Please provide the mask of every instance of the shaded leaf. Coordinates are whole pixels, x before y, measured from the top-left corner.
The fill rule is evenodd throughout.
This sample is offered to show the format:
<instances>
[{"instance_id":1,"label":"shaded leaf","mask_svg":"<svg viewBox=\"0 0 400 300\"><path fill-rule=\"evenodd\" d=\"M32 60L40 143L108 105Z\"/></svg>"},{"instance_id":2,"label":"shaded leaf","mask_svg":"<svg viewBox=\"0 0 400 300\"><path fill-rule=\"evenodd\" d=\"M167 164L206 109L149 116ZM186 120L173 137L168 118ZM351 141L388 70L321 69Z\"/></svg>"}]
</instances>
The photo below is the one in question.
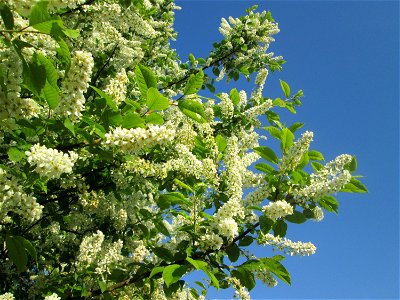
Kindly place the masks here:
<instances>
[{"instance_id":1,"label":"shaded leaf","mask_svg":"<svg viewBox=\"0 0 400 300\"><path fill-rule=\"evenodd\" d=\"M171 284L172 284L180 280L180 279L187 271L187 266L177 264L173 264L168 266L164 268L162 275L164 281L168 288Z\"/></svg>"},{"instance_id":2,"label":"shaded leaf","mask_svg":"<svg viewBox=\"0 0 400 300\"><path fill-rule=\"evenodd\" d=\"M13 15L9 7L5 4L0 4L0 14L3 20L5 28L9 30L12 30L14 26L14 22Z\"/></svg>"}]
</instances>

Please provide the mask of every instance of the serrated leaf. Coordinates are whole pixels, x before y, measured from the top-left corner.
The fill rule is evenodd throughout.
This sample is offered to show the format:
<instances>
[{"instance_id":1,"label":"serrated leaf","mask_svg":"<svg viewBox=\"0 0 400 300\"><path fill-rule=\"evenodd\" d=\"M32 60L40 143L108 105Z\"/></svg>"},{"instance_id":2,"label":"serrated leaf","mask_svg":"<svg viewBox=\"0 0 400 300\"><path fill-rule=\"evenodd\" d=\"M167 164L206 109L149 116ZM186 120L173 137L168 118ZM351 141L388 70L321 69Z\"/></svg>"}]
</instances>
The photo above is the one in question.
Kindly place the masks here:
<instances>
[{"instance_id":1,"label":"serrated leaf","mask_svg":"<svg viewBox=\"0 0 400 300\"><path fill-rule=\"evenodd\" d=\"M168 288L171 284L172 284L180 280L180 279L187 271L187 266L183 265L175 264L168 266L164 268L162 275L164 281Z\"/></svg>"},{"instance_id":2,"label":"serrated leaf","mask_svg":"<svg viewBox=\"0 0 400 300\"><path fill-rule=\"evenodd\" d=\"M182 112L183 113L187 116L200 123L203 123L207 121L205 118L204 112L204 108L202 104L194 100L184 100L178 102L178 106Z\"/></svg>"},{"instance_id":3,"label":"serrated leaf","mask_svg":"<svg viewBox=\"0 0 400 300\"><path fill-rule=\"evenodd\" d=\"M283 92L284 92L285 97L288 98L290 95L290 89L289 85L285 82L286 81L280 80L280 84Z\"/></svg>"},{"instance_id":4,"label":"serrated leaf","mask_svg":"<svg viewBox=\"0 0 400 300\"><path fill-rule=\"evenodd\" d=\"M52 87L58 90L58 87L57 82L59 77L56 69L51 61L43 55L39 53L37 53L37 58L39 63L45 67L46 73L46 79Z\"/></svg>"},{"instance_id":5,"label":"serrated leaf","mask_svg":"<svg viewBox=\"0 0 400 300\"><path fill-rule=\"evenodd\" d=\"M131 113L124 116L123 119L121 126L128 129L138 127L144 125L145 121L141 116L136 113Z\"/></svg>"},{"instance_id":6,"label":"serrated leaf","mask_svg":"<svg viewBox=\"0 0 400 300\"><path fill-rule=\"evenodd\" d=\"M167 249L163 247L156 247L152 249L152 251L155 255L163 260L168 261L172 261L173 259L173 255L170 250Z\"/></svg>"},{"instance_id":7,"label":"serrated leaf","mask_svg":"<svg viewBox=\"0 0 400 300\"><path fill-rule=\"evenodd\" d=\"M153 87L149 87L147 91L147 102L148 109L149 111L158 110L163 110L168 108L169 106L169 100L160 93L157 89Z\"/></svg>"},{"instance_id":8,"label":"serrated leaf","mask_svg":"<svg viewBox=\"0 0 400 300\"><path fill-rule=\"evenodd\" d=\"M318 199L318 203L321 207L330 212L335 212L337 215L338 213L338 203L337 199L332 196L325 196L322 198Z\"/></svg>"},{"instance_id":9,"label":"serrated leaf","mask_svg":"<svg viewBox=\"0 0 400 300\"><path fill-rule=\"evenodd\" d=\"M176 178L174 178L173 181L175 184L181 188L186 190L190 192L194 192L193 191L192 187L191 187L180 180Z\"/></svg>"},{"instance_id":10,"label":"serrated leaf","mask_svg":"<svg viewBox=\"0 0 400 300\"><path fill-rule=\"evenodd\" d=\"M352 156L352 158L351 162L347 165L346 164L346 169L350 172L352 173L356 171L357 167L357 161L355 156Z\"/></svg>"},{"instance_id":11,"label":"serrated leaf","mask_svg":"<svg viewBox=\"0 0 400 300\"><path fill-rule=\"evenodd\" d=\"M265 234L269 233L272 228L273 224L274 226L274 221L273 221L265 216L260 216L259 218L260 228L261 232Z\"/></svg>"},{"instance_id":12,"label":"serrated leaf","mask_svg":"<svg viewBox=\"0 0 400 300\"><path fill-rule=\"evenodd\" d=\"M195 94L202 87L203 83L204 74L201 68L196 74L191 74L188 80L184 90L184 94L186 95Z\"/></svg>"},{"instance_id":13,"label":"serrated leaf","mask_svg":"<svg viewBox=\"0 0 400 300\"><path fill-rule=\"evenodd\" d=\"M368 189L358 180L353 177L352 177L349 183L347 183L341 191L344 192L363 193L367 193L368 191Z\"/></svg>"},{"instance_id":14,"label":"serrated leaf","mask_svg":"<svg viewBox=\"0 0 400 300\"><path fill-rule=\"evenodd\" d=\"M311 162L312 167L315 172L316 172L324 168L324 167L321 163L315 162Z\"/></svg>"},{"instance_id":15,"label":"serrated leaf","mask_svg":"<svg viewBox=\"0 0 400 300\"><path fill-rule=\"evenodd\" d=\"M255 168L256 169L265 173L269 174L274 171L276 170L271 166L269 164L263 163L259 163L254 166Z\"/></svg>"},{"instance_id":16,"label":"serrated leaf","mask_svg":"<svg viewBox=\"0 0 400 300\"><path fill-rule=\"evenodd\" d=\"M8 149L7 154L9 159L14 162L18 162L25 158L26 156L26 154L22 151L15 147L12 147Z\"/></svg>"},{"instance_id":17,"label":"serrated leaf","mask_svg":"<svg viewBox=\"0 0 400 300\"><path fill-rule=\"evenodd\" d=\"M58 106L59 102L59 91L58 87L56 88L54 88L46 79L46 82L43 89L41 94L46 101L50 109L54 109Z\"/></svg>"},{"instance_id":18,"label":"serrated leaf","mask_svg":"<svg viewBox=\"0 0 400 300\"><path fill-rule=\"evenodd\" d=\"M149 68L141 64L138 64L135 69L136 80L141 94L143 99L147 99L147 91L150 87L157 88L157 81L155 76Z\"/></svg>"},{"instance_id":19,"label":"serrated leaf","mask_svg":"<svg viewBox=\"0 0 400 300\"><path fill-rule=\"evenodd\" d=\"M279 261L278 259L268 258L260 258L259 261L261 261L266 268L275 275L283 281L288 284L291 285L291 280L289 272L286 269Z\"/></svg>"},{"instance_id":20,"label":"serrated leaf","mask_svg":"<svg viewBox=\"0 0 400 300\"><path fill-rule=\"evenodd\" d=\"M308 155L310 160L318 160L323 161L324 159L323 154L315 150L310 150L309 152L308 150Z\"/></svg>"},{"instance_id":21,"label":"serrated leaf","mask_svg":"<svg viewBox=\"0 0 400 300\"><path fill-rule=\"evenodd\" d=\"M164 124L165 121L164 120L161 114L154 112L149 115L148 114L145 118L146 123L155 124L159 125Z\"/></svg>"},{"instance_id":22,"label":"serrated leaf","mask_svg":"<svg viewBox=\"0 0 400 300\"><path fill-rule=\"evenodd\" d=\"M7 236L6 239L6 246L8 253L8 255L12 262L16 265L18 272L21 272L25 270L27 262L28 262L28 258L23 242L20 237L16 236Z\"/></svg>"},{"instance_id":23,"label":"serrated leaf","mask_svg":"<svg viewBox=\"0 0 400 300\"><path fill-rule=\"evenodd\" d=\"M280 140L281 138L281 130L278 128L274 126L269 126L267 127L263 127L263 129L266 129L271 135L272 136L277 139Z\"/></svg>"},{"instance_id":24,"label":"serrated leaf","mask_svg":"<svg viewBox=\"0 0 400 300\"><path fill-rule=\"evenodd\" d=\"M5 4L1 4L0 7L0 14L3 20L5 28L8 30L12 30L14 26L14 22L13 15L9 7Z\"/></svg>"},{"instance_id":25,"label":"serrated leaf","mask_svg":"<svg viewBox=\"0 0 400 300\"><path fill-rule=\"evenodd\" d=\"M208 269L208 263L205 262L200 260L195 260L189 257L187 257L186 260L194 266L197 270L201 270L208 275L211 281L216 288L218 291L219 289L219 282L213 273L209 270Z\"/></svg>"},{"instance_id":26,"label":"serrated leaf","mask_svg":"<svg viewBox=\"0 0 400 300\"><path fill-rule=\"evenodd\" d=\"M271 148L264 146L260 146L253 149L256 153L257 153L263 158L273 163L278 164L279 160L275 153Z\"/></svg>"},{"instance_id":27,"label":"serrated leaf","mask_svg":"<svg viewBox=\"0 0 400 300\"><path fill-rule=\"evenodd\" d=\"M244 286L250 291L254 288L256 283L255 284L254 274L246 268L244 267L240 267L235 270L233 270L231 271L231 275L237 278L241 283Z\"/></svg>"},{"instance_id":28,"label":"serrated leaf","mask_svg":"<svg viewBox=\"0 0 400 300\"><path fill-rule=\"evenodd\" d=\"M274 232L274 236L276 236L285 237L286 235L287 227L288 227L286 223L283 219L280 219L276 221L272 228Z\"/></svg>"},{"instance_id":29,"label":"serrated leaf","mask_svg":"<svg viewBox=\"0 0 400 300\"><path fill-rule=\"evenodd\" d=\"M293 133L297 132L296 131L304 126L304 123L297 122L288 127L289 130Z\"/></svg>"},{"instance_id":30,"label":"serrated leaf","mask_svg":"<svg viewBox=\"0 0 400 300\"><path fill-rule=\"evenodd\" d=\"M233 88L230 92L230 98L233 104L233 105L237 105L240 101L240 98L239 93L236 88Z\"/></svg>"},{"instance_id":31,"label":"serrated leaf","mask_svg":"<svg viewBox=\"0 0 400 300\"><path fill-rule=\"evenodd\" d=\"M60 38L56 38L56 40L59 46L60 47L56 49L59 59L64 66L66 70L66 72L69 70L71 62L71 54L69 48L67 44L63 39L59 37Z\"/></svg>"},{"instance_id":32,"label":"serrated leaf","mask_svg":"<svg viewBox=\"0 0 400 300\"><path fill-rule=\"evenodd\" d=\"M112 110L117 111L118 111L118 108L116 104L112 98L107 94L103 91L99 89L96 87L90 85L90 86L102 99L106 100L107 107L108 105Z\"/></svg>"}]
</instances>

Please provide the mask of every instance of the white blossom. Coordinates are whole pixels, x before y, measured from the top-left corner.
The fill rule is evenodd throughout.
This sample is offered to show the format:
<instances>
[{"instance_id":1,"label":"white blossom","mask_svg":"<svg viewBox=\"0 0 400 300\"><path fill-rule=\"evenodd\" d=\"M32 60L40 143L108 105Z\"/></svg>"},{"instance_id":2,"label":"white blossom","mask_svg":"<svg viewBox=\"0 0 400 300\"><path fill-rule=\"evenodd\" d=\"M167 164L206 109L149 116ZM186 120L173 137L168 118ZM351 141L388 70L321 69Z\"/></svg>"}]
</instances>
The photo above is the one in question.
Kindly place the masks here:
<instances>
[{"instance_id":1,"label":"white blossom","mask_svg":"<svg viewBox=\"0 0 400 300\"><path fill-rule=\"evenodd\" d=\"M293 214L293 208L290 204L283 200L277 200L279 201L271 202L265 206L264 205L262 209L267 217L274 221L282 217Z\"/></svg>"},{"instance_id":2,"label":"white blossom","mask_svg":"<svg viewBox=\"0 0 400 300\"><path fill-rule=\"evenodd\" d=\"M282 251L287 254L292 255L290 256L297 255L308 256L316 252L316 247L310 242L305 243L301 242L292 242L291 240L278 236L276 237L271 234L265 234L261 232L258 240L260 244L270 245Z\"/></svg>"}]
</instances>

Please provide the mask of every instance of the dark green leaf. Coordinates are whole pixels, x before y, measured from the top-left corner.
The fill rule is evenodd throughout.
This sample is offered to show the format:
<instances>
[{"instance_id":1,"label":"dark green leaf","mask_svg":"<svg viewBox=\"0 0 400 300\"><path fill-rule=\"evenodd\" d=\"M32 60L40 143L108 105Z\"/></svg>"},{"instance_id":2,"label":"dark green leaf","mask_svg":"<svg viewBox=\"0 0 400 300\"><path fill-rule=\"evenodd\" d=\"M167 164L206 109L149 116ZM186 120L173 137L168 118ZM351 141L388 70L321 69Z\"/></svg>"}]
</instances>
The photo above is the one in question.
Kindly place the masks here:
<instances>
[{"instance_id":1,"label":"dark green leaf","mask_svg":"<svg viewBox=\"0 0 400 300\"><path fill-rule=\"evenodd\" d=\"M141 118L139 114L135 113L132 113L125 115L123 118L122 124L121 124L123 128L127 128L128 129L142 126L143 124L144 126L145 120L142 118Z\"/></svg>"},{"instance_id":2,"label":"dark green leaf","mask_svg":"<svg viewBox=\"0 0 400 300\"><path fill-rule=\"evenodd\" d=\"M118 107L117 106L113 99L107 94L101 90L93 86L90 86L101 98L106 100L107 107L108 105L112 110L117 111L118 111Z\"/></svg>"},{"instance_id":3,"label":"dark green leaf","mask_svg":"<svg viewBox=\"0 0 400 300\"><path fill-rule=\"evenodd\" d=\"M16 265L18 272L21 272L25 270L27 262L28 262L28 258L22 238L23 237L15 236L8 236L6 239L6 245L8 253L8 255L12 262Z\"/></svg>"},{"instance_id":4,"label":"dark green leaf","mask_svg":"<svg viewBox=\"0 0 400 300\"><path fill-rule=\"evenodd\" d=\"M163 260L167 261L172 261L173 259L173 255L170 250L167 249L162 247L154 247L152 251L155 255Z\"/></svg>"},{"instance_id":5,"label":"dark green leaf","mask_svg":"<svg viewBox=\"0 0 400 300\"><path fill-rule=\"evenodd\" d=\"M254 148L254 151L260 155L263 158L273 163L278 164L279 161L278 158L275 153L271 148L265 146L262 146Z\"/></svg>"},{"instance_id":6,"label":"dark green leaf","mask_svg":"<svg viewBox=\"0 0 400 300\"><path fill-rule=\"evenodd\" d=\"M157 203L161 210L162 209L166 209L174 205L184 204L189 205L190 203L181 193L175 192L171 192L169 193L161 194L158 199Z\"/></svg>"},{"instance_id":7,"label":"dark green leaf","mask_svg":"<svg viewBox=\"0 0 400 300\"><path fill-rule=\"evenodd\" d=\"M286 235L287 227L288 227L285 221L281 219L278 219L273 226L274 236L276 236L285 237Z\"/></svg>"},{"instance_id":8,"label":"dark green leaf","mask_svg":"<svg viewBox=\"0 0 400 300\"><path fill-rule=\"evenodd\" d=\"M22 151L15 147L10 147L7 152L8 156L11 161L18 162L25 158L26 156L26 154Z\"/></svg>"},{"instance_id":9,"label":"dark green leaf","mask_svg":"<svg viewBox=\"0 0 400 300\"><path fill-rule=\"evenodd\" d=\"M205 262L200 260L195 260L189 257L187 257L186 260L194 266L197 270L201 270L206 273L209 277L212 283L216 288L218 291L219 289L219 282L215 276L208 268L208 263Z\"/></svg>"},{"instance_id":10,"label":"dark green leaf","mask_svg":"<svg viewBox=\"0 0 400 300\"><path fill-rule=\"evenodd\" d=\"M203 83L204 74L201 68L196 74L191 74L185 87L184 92L185 95L188 95L196 93L202 87Z\"/></svg>"},{"instance_id":11,"label":"dark green leaf","mask_svg":"<svg viewBox=\"0 0 400 300\"><path fill-rule=\"evenodd\" d=\"M169 106L169 100L160 93L157 89L153 87L149 87L147 91L147 103L148 109L149 111L158 110L163 110L168 108Z\"/></svg>"},{"instance_id":12,"label":"dark green leaf","mask_svg":"<svg viewBox=\"0 0 400 300\"><path fill-rule=\"evenodd\" d=\"M308 152L309 159L312 160L318 160L323 161L324 159L323 154L315 150L312 150Z\"/></svg>"},{"instance_id":13,"label":"dark green leaf","mask_svg":"<svg viewBox=\"0 0 400 300\"><path fill-rule=\"evenodd\" d=\"M255 287L255 283L254 274L246 268L242 267L240 267L235 270L232 270L231 273L232 276L238 278L241 283L244 286L250 291Z\"/></svg>"},{"instance_id":14,"label":"dark green leaf","mask_svg":"<svg viewBox=\"0 0 400 300\"><path fill-rule=\"evenodd\" d=\"M0 13L4 23L5 28L9 30L12 30L14 26L14 22L13 15L9 7L5 4L1 4L0 7Z\"/></svg>"},{"instance_id":15,"label":"dark green leaf","mask_svg":"<svg viewBox=\"0 0 400 300\"><path fill-rule=\"evenodd\" d=\"M286 220L292 223L300 224L306 222L307 219L306 218L302 213L298 211L294 211L294 213L285 217Z\"/></svg>"},{"instance_id":16,"label":"dark green leaf","mask_svg":"<svg viewBox=\"0 0 400 300\"><path fill-rule=\"evenodd\" d=\"M285 82L286 81L280 80L280 84L283 92L284 92L285 97L288 98L290 95L290 89L289 85Z\"/></svg>"},{"instance_id":17,"label":"dark green leaf","mask_svg":"<svg viewBox=\"0 0 400 300\"><path fill-rule=\"evenodd\" d=\"M236 243L234 243L225 249L226 254L227 252L228 257L231 262L236 262L238 259L240 255L240 250Z\"/></svg>"},{"instance_id":18,"label":"dark green leaf","mask_svg":"<svg viewBox=\"0 0 400 300\"><path fill-rule=\"evenodd\" d=\"M272 228L272 227L274 224L274 222L270 219L269 219L265 216L260 216L259 218L260 228L261 232L265 234L269 233Z\"/></svg>"},{"instance_id":19,"label":"dark green leaf","mask_svg":"<svg viewBox=\"0 0 400 300\"><path fill-rule=\"evenodd\" d=\"M187 272L187 266L177 264L173 264L168 266L164 268L162 275L162 276L167 287L176 282Z\"/></svg>"},{"instance_id":20,"label":"dark green leaf","mask_svg":"<svg viewBox=\"0 0 400 300\"><path fill-rule=\"evenodd\" d=\"M248 236L248 235L239 240L239 246L248 246L252 244L253 240L254 240L252 236Z\"/></svg>"},{"instance_id":21,"label":"dark green leaf","mask_svg":"<svg viewBox=\"0 0 400 300\"><path fill-rule=\"evenodd\" d=\"M347 183L341 191L344 192L363 193L367 193L368 191L366 187L360 181L353 177L352 177L349 183Z\"/></svg>"},{"instance_id":22,"label":"dark green leaf","mask_svg":"<svg viewBox=\"0 0 400 300\"><path fill-rule=\"evenodd\" d=\"M158 231L166 236L170 236L170 233L163 222L164 221L157 219L159 220L155 220L154 223L155 226Z\"/></svg>"},{"instance_id":23,"label":"dark green leaf","mask_svg":"<svg viewBox=\"0 0 400 300\"><path fill-rule=\"evenodd\" d=\"M349 172L354 173L352 172L356 171L357 167L357 161L355 156L353 156L351 162L347 165L345 167Z\"/></svg>"},{"instance_id":24,"label":"dark green leaf","mask_svg":"<svg viewBox=\"0 0 400 300\"><path fill-rule=\"evenodd\" d=\"M18 238L20 240L24 247L27 253L36 261L37 261L37 254L36 249L35 249L30 241L22 237L18 236L15 238Z\"/></svg>"},{"instance_id":25,"label":"dark green leaf","mask_svg":"<svg viewBox=\"0 0 400 300\"><path fill-rule=\"evenodd\" d=\"M75 127L71 120L70 121L69 117L66 117L63 123L66 128L75 136Z\"/></svg>"}]
</instances>

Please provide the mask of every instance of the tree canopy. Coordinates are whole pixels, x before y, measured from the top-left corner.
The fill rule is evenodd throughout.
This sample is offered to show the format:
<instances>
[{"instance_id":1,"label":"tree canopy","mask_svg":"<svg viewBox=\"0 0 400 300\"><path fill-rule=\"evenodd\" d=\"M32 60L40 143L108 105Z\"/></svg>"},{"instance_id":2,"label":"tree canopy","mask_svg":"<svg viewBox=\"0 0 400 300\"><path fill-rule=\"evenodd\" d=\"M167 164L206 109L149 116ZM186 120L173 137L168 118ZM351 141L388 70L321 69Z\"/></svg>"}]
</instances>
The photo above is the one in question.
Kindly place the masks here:
<instances>
[{"instance_id":1,"label":"tree canopy","mask_svg":"<svg viewBox=\"0 0 400 300\"><path fill-rule=\"evenodd\" d=\"M279 116L284 109L294 113L302 103L303 91L291 91L289 84L281 80L282 96L274 100L264 95L263 89L269 73L282 71L283 59L268 50L279 29L270 12L258 12L256 6L249 8L241 18L222 18L219 30L222 36L207 57L201 58L190 54L186 62L169 45L178 36L173 28L174 11L180 8L170 0L70 0L66 1L4 0L0 10L0 299L204 299L210 286L220 289L235 288L235 297L247 300L258 279L271 288L280 281L291 285L291 278L283 263L285 255L312 255L317 247L310 242L293 241L286 237L289 224L323 220L324 211L338 213L337 191L361 193L368 191L355 174L357 163L355 155L343 154L326 162L322 153L311 148L313 132L304 130L301 121L288 125ZM255 83L252 91L232 89L217 92L215 82L223 80L230 84L242 77ZM270 257L257 257L252 253L256 247L271 247L280 254ZM185 276L196 269L204 273L204 280L189 285Z\"/></svg>"}]
</instances>

